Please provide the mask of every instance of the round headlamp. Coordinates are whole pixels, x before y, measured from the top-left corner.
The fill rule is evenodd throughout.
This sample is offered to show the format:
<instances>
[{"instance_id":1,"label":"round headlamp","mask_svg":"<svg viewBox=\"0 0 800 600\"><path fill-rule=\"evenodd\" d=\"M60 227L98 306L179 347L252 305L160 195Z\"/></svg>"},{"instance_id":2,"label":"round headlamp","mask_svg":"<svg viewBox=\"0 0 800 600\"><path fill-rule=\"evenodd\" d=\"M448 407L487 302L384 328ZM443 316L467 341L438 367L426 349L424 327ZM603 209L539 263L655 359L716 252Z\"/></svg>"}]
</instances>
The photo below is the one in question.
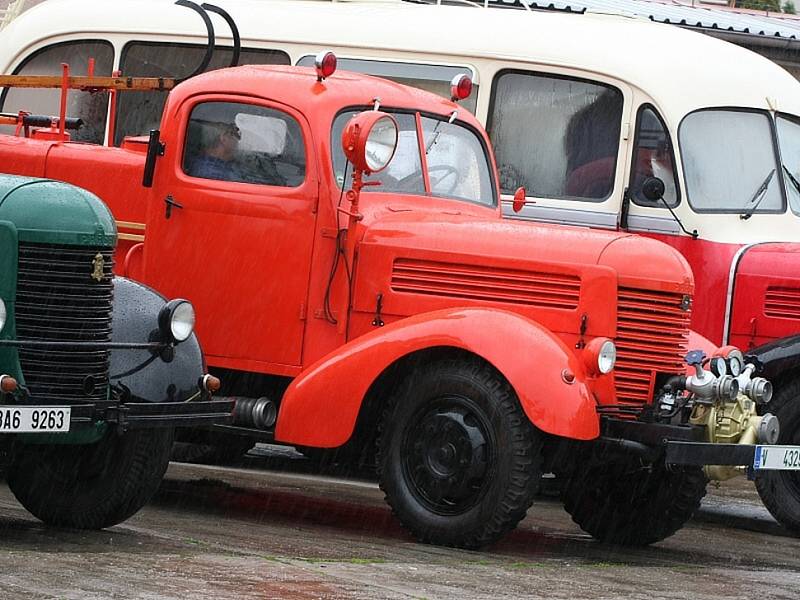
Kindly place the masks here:
<instances>
[{"instance_id":1,"label":"round headlamp","mask_svg":"<svg viewBox=\"0 0 800 600\"><path fill-rule=\"evenodd\" d=\"M596 338L587 344L583 352L583 361L589 373L594 375L611 373L615 365L617 354L616 347L613 341L607 338Z\"/></svg>"},{"instance_id":2,"label":"round headlamp","mask_svg":"<svg viewBox=\"0 0 800 600\"><path fill-rule=\"evenodd\" d=\"M6 306L4 301L0 297L0 331L2 331L5 325L7 318L7 311Z\"/></svg>"},{"instance_id":3,"label":"round headlamp","mask_svg":"<svg viewBox=\"0 0 800 600\"><path fill-rule=\"evenodd\" d=\"M613 369L616 363L617 353L615 345L612 340L606 340L601 346L598 356L598 369L600 373L605 374L610 373Z\"/></svg>"},{"instance_id":4,"label":"round headlamp","mask_svg":"<svg viewBox=\"0 0 800 600\"><path fill-rule=\"evenodd\" d=\"M397 123L393 117L380 111L366 111L353 116L345 127L342 136L342 146L345 156L353 164L354 169L371 173L376 173L387 167L394 155L398 142L399 131Z\"/></svg>"},{"instance_id":5,"label":"round headlamp","mask_svg":"<svg viewBox=\"0 0 800 600\"><path fill-rule=\"evenodd\" d=\"M175 343L179 343L184 341L189 338L193 331L195 322L195 312L193 306L188 300L182 299L174 299L166 303L159 313L158 320L159 328L163 337Z\"/></svg>"}]
</instances>

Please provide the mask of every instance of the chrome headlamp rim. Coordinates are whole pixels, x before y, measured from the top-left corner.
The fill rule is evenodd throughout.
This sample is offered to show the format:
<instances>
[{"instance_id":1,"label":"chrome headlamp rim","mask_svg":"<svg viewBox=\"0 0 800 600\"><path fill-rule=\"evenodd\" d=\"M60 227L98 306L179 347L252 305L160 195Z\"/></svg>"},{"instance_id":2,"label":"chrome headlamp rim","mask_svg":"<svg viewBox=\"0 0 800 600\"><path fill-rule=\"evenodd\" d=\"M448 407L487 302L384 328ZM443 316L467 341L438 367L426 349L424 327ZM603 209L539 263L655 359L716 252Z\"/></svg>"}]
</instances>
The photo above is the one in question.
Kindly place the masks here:
<instances>
[{"instance_id":1,"label":"chrome headlamp rim","mask_svg":"<svg viewBox=\"0 0 800 600\"><path fill-rule=\"evenodd\" d=\"M5 326L7 319L7 309L4 300L0 297L0 332L2 332Z\"/></svg>"},{"instance_id":2,"label":"chrome headlamp rim","mask_svg":"<svg viewBox=\"0 0 800 600\"><path fill-rule=\"evenodd\" d=\"M168 301L159 312L158 320L159 329L163 338L171 342L177 344L189 339L194 330L195 320L195 311L193 305L187 300L179 298Z\"/></svg>"},{"instance_id":3,"label":"chrome headlamp rim","mask_svg":"<svg viewBox=\"0 0 800 600\"><path fill-rule=\"evenodd\" d=\"M606 340L601 346L597 359L598 371L602 374L608 374L614 369L617 357L617 350L613 340Z\"/></svg>"}]
</instances>

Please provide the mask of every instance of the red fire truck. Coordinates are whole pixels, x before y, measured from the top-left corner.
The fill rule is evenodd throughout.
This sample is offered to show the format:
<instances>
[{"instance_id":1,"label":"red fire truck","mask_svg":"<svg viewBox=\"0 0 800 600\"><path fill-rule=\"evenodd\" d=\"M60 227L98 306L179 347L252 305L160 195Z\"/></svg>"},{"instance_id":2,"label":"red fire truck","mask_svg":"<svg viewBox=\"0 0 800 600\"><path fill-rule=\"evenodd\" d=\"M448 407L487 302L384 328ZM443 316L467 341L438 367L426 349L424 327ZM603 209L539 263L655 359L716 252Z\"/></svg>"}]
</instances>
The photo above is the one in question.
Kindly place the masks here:
<instances>
[{"instance_id":1,"label":"red fire truck","mask_svg":"<svg viewBox=\"0 0 800 600\"><path fill-rule=\"evenodd\" d=\"M770 400L770 386L736 348L686 351L707 343L690 333L692 274L682 255L666 245L631 234L502 220L496 167L485 131L469 112L441 97L369 76L335 71L335 56L322 52L314 68L253 66L215 71L186 80L169 93L160 129L115 148L67 142L65 107L68 88L130 90L171 88L172 81L62 76L62 114L52 120L31 115L6 115L17 124L17 136L0 136L0 160L8 171L71 181L106 199L127 239L118 256L119 270L166 293L189 298L204 317L198 329L211 370L224 375L222 396L236 398L235 425L225 429L228 439L265 440L307 448L334 448L349 444L375 451L381 487L399 518L421 541L476 548L498 539L526 514L543 468L565 475L564 504L578 524L601 541L646 545L672 534L692 515L706 490L705 464L784 470L798 448L768 446L778 439L777 418L756 415L756 406ZM60 85L46 78L0 78L0 85ZM453 99L465 97L471 82L462 76L453 82ZM526 192L518 190L516 205L521 210Z\"/></svg>"}]
</instances>

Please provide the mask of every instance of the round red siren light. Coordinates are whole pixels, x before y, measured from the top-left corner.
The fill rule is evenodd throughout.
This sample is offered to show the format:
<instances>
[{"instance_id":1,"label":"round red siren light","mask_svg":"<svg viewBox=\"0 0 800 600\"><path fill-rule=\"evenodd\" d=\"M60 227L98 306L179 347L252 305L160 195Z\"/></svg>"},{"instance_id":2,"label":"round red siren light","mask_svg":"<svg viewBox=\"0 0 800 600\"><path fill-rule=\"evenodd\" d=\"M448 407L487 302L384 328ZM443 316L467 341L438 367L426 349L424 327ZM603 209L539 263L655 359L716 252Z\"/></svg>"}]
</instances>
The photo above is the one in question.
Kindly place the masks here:
<instances>
[{"instance_id":1,"label":"round red siren light","mask_svg":"<svg viewBox=\"0 0 800 600\"><path fill-rule=\"evenodd\" d=\"M458 74L451 81L451 100L456 101L463 100L469 97L472 91L473 84L471 78L466 74Z\"/></svg>"},{"instance_id":2,"label":"round red siren light","mask_svg":"<svg viewBox=\"0 0 800 600\"><path fill-rule=\"evenodd\" d=\"M329 77L335 73L337 66L337 59L335 54L330 51L322 51L315 56L315 65L318 81L321 81Z\"/></svg>"}]
</instances>

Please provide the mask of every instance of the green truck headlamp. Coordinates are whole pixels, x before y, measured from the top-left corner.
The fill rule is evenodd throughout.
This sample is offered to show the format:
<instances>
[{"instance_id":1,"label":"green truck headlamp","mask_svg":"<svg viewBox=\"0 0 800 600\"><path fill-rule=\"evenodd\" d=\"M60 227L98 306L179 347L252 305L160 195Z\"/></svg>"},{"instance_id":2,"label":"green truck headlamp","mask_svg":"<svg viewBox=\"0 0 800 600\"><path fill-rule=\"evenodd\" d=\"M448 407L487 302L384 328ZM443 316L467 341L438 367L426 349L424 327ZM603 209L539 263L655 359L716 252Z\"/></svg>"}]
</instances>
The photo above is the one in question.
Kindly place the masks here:
<instances>
[{"instance_id":1,"label":"green truck headlamp","mask_svg":"<svg viewBox=\"0 0 800 600\"><path fill-rule=\"evenodd\" d=\"M4 301L0 297L0 332L2 331L5 325L7 318L7 311L6 306Z\"/></svg>"},{"instance_id":2,"label":"green truck headlamp","mask_svg":"<svg viewBox=\"0 0 800 600\"><path fill-rule=\"evenodd\" d=\"M176 343L182 342L189 338L193 331L195 322L195 311L192 304L188 300L182 299L173 299L166 303L159 313L158 318L159 329L164 337Z\"/></svg>"}]
</instances>

